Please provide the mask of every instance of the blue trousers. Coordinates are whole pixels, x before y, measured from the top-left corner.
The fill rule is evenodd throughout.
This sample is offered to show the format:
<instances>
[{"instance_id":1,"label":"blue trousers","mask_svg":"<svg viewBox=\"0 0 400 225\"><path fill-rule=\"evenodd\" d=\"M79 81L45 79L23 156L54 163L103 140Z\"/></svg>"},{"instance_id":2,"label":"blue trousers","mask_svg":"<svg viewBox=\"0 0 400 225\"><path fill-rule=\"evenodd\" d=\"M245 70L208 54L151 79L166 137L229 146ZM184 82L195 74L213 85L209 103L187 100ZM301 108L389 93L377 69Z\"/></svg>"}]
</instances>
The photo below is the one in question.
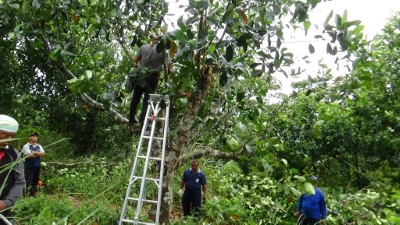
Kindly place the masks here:
<instances>
[{"instance_id":1,"label":"blue trousers","mask_svg":"<svg viewBox=\"0 0 400 225\"><path fill-rule=\"evenodd\" d=\"M185 190L182 201L183 212L184 216L191 216L192 214L197 217L198 217L200 213L201 201L201 192L197 192L189 191Z\"/></svg>"}]
</instances>

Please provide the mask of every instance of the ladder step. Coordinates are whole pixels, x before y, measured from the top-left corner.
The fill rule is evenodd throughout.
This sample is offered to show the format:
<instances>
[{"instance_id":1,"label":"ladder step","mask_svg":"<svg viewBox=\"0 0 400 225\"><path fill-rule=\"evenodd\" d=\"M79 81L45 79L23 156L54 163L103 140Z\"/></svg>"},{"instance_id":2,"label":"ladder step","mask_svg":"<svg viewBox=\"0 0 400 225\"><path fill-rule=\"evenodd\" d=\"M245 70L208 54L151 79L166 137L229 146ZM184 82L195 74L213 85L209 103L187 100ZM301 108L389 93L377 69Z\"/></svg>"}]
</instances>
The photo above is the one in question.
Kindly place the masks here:
<instances>
[{"instance_id":1,"label":"ladder step","mask_svg":"<svg viewBox=\"0 0 400 225\"><path fill-rule=\"evenodd\" d=\"M157 178L148 178L148 177L144 179L148 180L158 182L161 180ZM135 176L134 175L135 180L138 179L143 179L143 177Z\"/></svg>"},{"instance_id":2,"label":"ladder step","mask_svg":"<svg viewBox=\"0 0 400 225\"><path fill-rule=\"evenodd\" d=\"M159 201L144 199L142 199L142 201L148 203L152 203L157 204L158 202ZM138 198L128 197L128 200L136 201L140 200Z\"/></svg>"},{"instance_id":3,"label":"ladder step","mask_svg":"<svg viewBox=\"0 0 400 225\"><path fill-rule=\"evenodd\" d=\"M161 121L165 121L166 118L162 117L155 117L155 119ZM151 117L148 117L148 119L151 119Z\"/></svg>"},{"instance_id":4,"label":"ladder step","mask_svg":"<svg viewBox=\"0 0 400 225\"><path fill-rule=\"evenodd\" d=\"M153 137L153 139L158 140L163 140L163 138L157 137ZM150 136L143 136L144 139L150 139Z\"/></svg>"},{"instance_id":5,"label":"ladder step","mask_svg":"<svg viewBox=\"0 0 400 225\"><path fill-rule=\"evenodd\" d=\"M127 219L122 219L123 222L135 224L142 225L155 225L155 223L142 222L138 221L131 220Z\"/></svg>"},{"instance_id":6,"label":"ladder step","mask_svg":"<svg viewBox=\"0 0 400 225\"><path fill-rule=\"evenodd\" d=\"M162 159L163 158L155 157L149 157L150 160L154 160L161 161ZM138 158L144 159L148 158L145 156L138 156Z\"/></svg>"}]
</instances>

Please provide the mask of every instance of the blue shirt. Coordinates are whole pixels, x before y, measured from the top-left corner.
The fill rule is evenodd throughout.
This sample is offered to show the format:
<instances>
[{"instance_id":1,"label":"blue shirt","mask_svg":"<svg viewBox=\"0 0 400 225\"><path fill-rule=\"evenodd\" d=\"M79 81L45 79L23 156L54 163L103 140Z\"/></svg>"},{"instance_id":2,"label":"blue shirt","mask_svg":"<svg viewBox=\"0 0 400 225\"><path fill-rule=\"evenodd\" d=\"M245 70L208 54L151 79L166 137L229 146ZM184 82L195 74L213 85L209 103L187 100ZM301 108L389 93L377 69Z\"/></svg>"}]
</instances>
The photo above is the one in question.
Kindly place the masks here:
<instances>
[{"instance_id":1,"label":"blue shirt","mask_svg":"<svg viewBox=\"0 0 400 225\"><path fill-rule=\"evenodd\" d=\"M304 194L300 197L298 205L297 210L303 213L306 218L319 219L326 219L326 205L324 195L322 191L320 189L316 188L315 193L314 195L308 195Z\"/></svg>"},{"instance_id":2,"label":"blue shirt","mask_svg":"<svg viewBox=\"0 0 400 225\"><path fill-rule=\"evenodd\" d=\"M185 191L201 192L201 186L207 184L205 175L199 168L197 172L192 172L190 168L183 173L182 181L184 182L185 186Z\"/></svg>"}]
</instances>

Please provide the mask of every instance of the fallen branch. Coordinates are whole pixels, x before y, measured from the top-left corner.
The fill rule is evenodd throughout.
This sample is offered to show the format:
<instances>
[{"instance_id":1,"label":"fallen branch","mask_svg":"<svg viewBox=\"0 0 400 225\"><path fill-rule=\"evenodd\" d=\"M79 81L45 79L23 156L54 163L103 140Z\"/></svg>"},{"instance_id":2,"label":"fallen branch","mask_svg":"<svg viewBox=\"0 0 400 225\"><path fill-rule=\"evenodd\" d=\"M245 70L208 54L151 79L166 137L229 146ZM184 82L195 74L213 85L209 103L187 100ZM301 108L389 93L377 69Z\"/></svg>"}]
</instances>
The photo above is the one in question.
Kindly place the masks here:
<instances>
[{"instance_id":1,"label":"fallen branch","mask_svg":"<svg viewBox=\"0 0 400 225\"><path fill-rule=\"evenodd\" d=\"M72 167L80 165L86 165L84 164L91 165L98 165L98 162L92 161L87 161L71 163L66 163L54 161L49 161L44 163L46 163L46 165L54 165L68 167ZM106 165L108 165L109 166L116 165L119 163L110 163Z\"/></svg>"}]
</instances>

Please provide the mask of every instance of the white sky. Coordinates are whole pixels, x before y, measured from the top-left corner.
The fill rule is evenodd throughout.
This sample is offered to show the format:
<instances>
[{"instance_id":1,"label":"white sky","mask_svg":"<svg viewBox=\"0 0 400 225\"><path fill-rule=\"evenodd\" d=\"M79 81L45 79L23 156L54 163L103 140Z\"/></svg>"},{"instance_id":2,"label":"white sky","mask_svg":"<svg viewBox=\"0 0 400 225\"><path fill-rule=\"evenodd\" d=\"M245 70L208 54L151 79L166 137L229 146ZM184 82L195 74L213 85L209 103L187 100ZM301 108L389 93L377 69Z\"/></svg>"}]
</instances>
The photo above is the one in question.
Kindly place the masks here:
<instances>
[{"instance_id":1,"label":"white sky","mask_svg":"<svg viewBox=\"0 0 400 225\"><path fill-rule=\"evenodd\" d=\"M327 41L315 41L313 36L322 32L322 24L332 9L333 11L333 16L330 23L335 25L334 20L336 14L343 15L344 11L348 10L348 21L360 20L361 24L365 26L364 32L364 38L371 40L378 33L380 33L390 17L395 13L400 11L400 0L334 0L327 2L323 2L316 7L309 15L312 26L309 31L307 36L304 35L304 31L298 30L294 32L289 32L282 45L288 48L297 58L301 58L306 55L310 56L308 60L312 62L307 65L303 63L295 63L294 68L299 66L307 68L302 77L298 78L287 78L282 75L276 75L282 84L282 93L290 93L291 89L291 83L296 80L300 80L304 79L309 75L311 76L316 75L319 68L318 61L322 59L324 63L332 69L332 74L337 75L343 75L349 71L343 67L338 69L334 62L337 56L329 56L326 52L326 47ZM312 55L309 53L308 46L311 42L317 51ZM318 30L313 26L315 25L321 29Z\"/></svg>"},{"instance_id":2,"label":"white sky","mask_svg":"<svg viewBox=\"0 0 400 225\"><path fill-rule=\"evenodd\" d=\"M326 45L327 41L315 41L313 36L322 32L322 24L332 9L333 11L333 16L330 22L334 24L335 14L343 15L343 13L347 8L349 21L356 20L360 20L365 27L363 36L370 40L378 33L380 32L391 16L395 13L400 11L400 0L334 0L326 2L322 2L314 9L309 14L312 26L309 31L307 37L302 30L285 32L285 39L281 45L286 47L294 54L295 58L301 58L306 55L309 55L311 63L307 65L303 63L296 63L293 68L300 66L306 66L307 69L302 78L287 78L282 75L276 75L282 84L282 92L287 93L291 92L291 83L295 80L303 79L309 75L315 75L318 70L318 61L323 57L323 62L331 68L333 74L338 75L348 72L341 68L337 71L337 66L333 64L336 57L328 56L326 52ZM187 0L167 0L170 4L169 9L170 13L175 15L166 19L175 24L180 15L184 14L184 9L177 6L186 4ZM311 42L317 51L312 55L309 53L308 46ZM314 26L321 27L318 31Z\"/></svg>"}]
</instances>

